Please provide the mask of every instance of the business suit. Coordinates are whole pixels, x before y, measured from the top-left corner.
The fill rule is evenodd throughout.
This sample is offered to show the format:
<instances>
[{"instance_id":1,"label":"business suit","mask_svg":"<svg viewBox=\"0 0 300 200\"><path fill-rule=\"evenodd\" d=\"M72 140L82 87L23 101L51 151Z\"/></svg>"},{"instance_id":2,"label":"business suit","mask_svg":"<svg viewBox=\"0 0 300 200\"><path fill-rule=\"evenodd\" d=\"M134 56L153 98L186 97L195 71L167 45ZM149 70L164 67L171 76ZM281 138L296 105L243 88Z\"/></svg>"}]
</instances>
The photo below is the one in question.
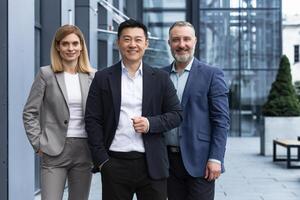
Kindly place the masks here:
<instances>
[{"instance_id":1,"label":"business suit","mask_svg":"<svg viewBox=\"0 0 300 200\"><path fill-rule=\"evenodd\" d=\"M68 99L64 77L64 73L54 73L51 68L51 66L44 66L46 67L41 67L35 79L23 111L23 120L25 129L29 140L36 153L39 150L43 152L42 175L42 190L45 190L44 194L48 194L43 198L48 199L58 199L61 197L56 197L57 194L50 191L55 191L60 190L59 195L61 195L61 188L64 189L64 180L59 180L60 184L52 184L58 179L66 179L65 175L60 174L64 172L57 172L57 168L66 168L68 164L64 157L69 147L65 146L75 144L76 147L83 148L78 152L81 162L85 163L83 167L85 173L77 175L88 185L80 189L73 194L79 198L84 199L82 195L88 195L91 176L88 172L90 169L90 157L88 148L86 148L87 144L86 140L79 141L69 140L66 137L70 116L68 104ZM94 73L87 74L79 73L79 79L81 91L83 114L85 111L85 104L90 83L91 83ZM51 177L50 173L54 172L59 174L56 178Z\"/></svg>"},{"instance_id":2,"label":"business suit","mask_svg":"<svg viewBox=\"0 0 300 200\"><path fill-rule=\"evenodd\" d=\"M169 176L168 169L169 165L167 156L167 152L162 132L166 131L178 126L182 120L181 113L181 108L173 84L166 73L158 69L152 68L143 63L143 78L142 115L148 119L150 125L150 129L146 134L142 134L143 143L145 148L145 158L149 176L154 180L164 179ZM95 168L94 172L100 171L98 167L111 157L108 154L110 146L115 136L119 121L121 101L121 62L96 73L95 77L91 85L87 101L86 114L85 119L88 136L89 145L91 150Z\"/></svg>"},{"instance_id":3,"label":"business suit","mask_svg":"<svg viewBox=\"0 0 300 200\"><path fill-rule=\"evenodd\" d=\"M212 159L220 161L222 166L222 173L224 170L224 159L226 140L229 127L228 99L227 98L228 90L225 83L223 74L221 70L205 64L194 58L188 77L183 93L181 104L183 111L183 121L178 131L179 135L180 159L177 160L182 164L181 169L176 168L177 161L174 161L174 166L171 159L175 156L171 154L170 161L171 168L176 174L179 170L184 171L184 176L197 177L203 178L205 175L207 163L209 159ZM171 191L170 194L174 195L174 199L180 196L180 190L175 191ZM172 63L171 65L165 68L164 69L170 73L173 65ZM174 180L171 175L170 181ZM213 196L212 192L209 196Z\"/></svg>"}]
</instances>

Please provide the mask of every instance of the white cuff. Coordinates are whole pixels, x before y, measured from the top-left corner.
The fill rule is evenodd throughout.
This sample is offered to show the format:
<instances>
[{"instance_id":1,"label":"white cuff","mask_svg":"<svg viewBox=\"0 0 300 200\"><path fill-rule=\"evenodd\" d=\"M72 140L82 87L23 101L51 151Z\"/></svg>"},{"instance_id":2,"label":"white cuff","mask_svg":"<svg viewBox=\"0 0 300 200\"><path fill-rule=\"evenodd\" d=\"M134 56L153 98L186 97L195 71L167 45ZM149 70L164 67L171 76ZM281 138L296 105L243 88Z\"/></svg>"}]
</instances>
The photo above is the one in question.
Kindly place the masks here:
<instances>
[{"instance_id":1,"label":"white cuff","mask_svg":"<svg viewBox=\"0 0 300 200\"><path fill-rule=\"evenodd\" d=\"M220 161L216 159L211 159L211 157L208 161L217 163L221 165L221 161Z\"/></svg>"},{"instance_id":2,"label":"white cuff","mask_svg":"<svg viewBox=\"0 0 300 200\"><path fill-rule=\"evenodd\" d=\"M148 119L146 118L147 125L147 129L145 133L148 133L150 129L150 124Z\"/></svg>"}]
</instances>

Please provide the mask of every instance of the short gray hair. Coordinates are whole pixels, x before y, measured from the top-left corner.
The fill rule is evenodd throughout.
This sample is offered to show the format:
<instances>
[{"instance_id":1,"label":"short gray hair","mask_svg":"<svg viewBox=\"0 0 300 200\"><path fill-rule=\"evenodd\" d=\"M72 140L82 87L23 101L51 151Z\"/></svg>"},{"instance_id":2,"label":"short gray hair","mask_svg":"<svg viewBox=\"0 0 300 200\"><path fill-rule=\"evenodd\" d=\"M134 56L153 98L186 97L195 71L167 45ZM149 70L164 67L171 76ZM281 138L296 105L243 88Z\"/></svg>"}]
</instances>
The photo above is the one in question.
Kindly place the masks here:
<instances>
[{"instance_id":1,"label":"short gray hair","mask_svg":"<svg viewBox=\"0 0 300 200\"><path fill-rule=\"evenodd\" d=\"M187 27L185 26L192 28L192 29L194 32L195 34L195 29L193 25L191 23L184 21L178 21L174 23L174 25L173 23L169 29L169 35L171 31L174 27Z\"/></svg>"}]
</instances>

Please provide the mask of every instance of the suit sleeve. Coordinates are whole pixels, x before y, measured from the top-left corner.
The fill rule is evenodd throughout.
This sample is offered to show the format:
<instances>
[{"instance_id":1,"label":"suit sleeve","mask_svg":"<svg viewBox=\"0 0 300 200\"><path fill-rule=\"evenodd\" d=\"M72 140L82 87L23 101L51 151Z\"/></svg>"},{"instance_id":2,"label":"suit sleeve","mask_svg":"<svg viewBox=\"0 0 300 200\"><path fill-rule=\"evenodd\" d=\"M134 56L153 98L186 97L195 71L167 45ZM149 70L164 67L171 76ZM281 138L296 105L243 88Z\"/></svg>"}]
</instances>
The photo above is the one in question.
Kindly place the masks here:
<instances>
[{"instance_id":1,"label":"suit sleeve","mask_svg":"<svg viewBox=\"0 0 300 200\"><path fill-rule=\"evenodd\" d=\"M36 77L31 88L28 98L23 110L23 122L26 133L29 140L35 151L36 153L40 148L40 141L39 143L41 132L41 125L40 118L41 108L44 96L44 94L46 87L46 83L44 79L43 75L41 71L40 70Z\"/></svg>"},{"instance_id":2,"label":"suit sleeve","mask_svg":"<svg viewBox=\"0 0 300 200\"><path fill-rule=\"evenodd\" d=\"M168 131L179 126L182 121L182 109L173 84L167 73L163 73L163 77L165 88L164 86L164 91L162 91L162 104L161 106L162 110L162 114L160 115L148 117L150 128L149 132L155 133L159 133Z\"/></svg>"},{"instance_id":3,"label":"suit sleeve","mask_svg":"<svg viewBox=\"0 0 300 200\"><path fill-rule=\"evenodd\" d=\"M209 99L209 107L210 117L212 132L211 145L209 158L218 160L223 162L224 158L226 142L229 129L229 120L230 122L229 116L228 93L228 89L225 82L223 73L221 70L217 69L212 78L211 86L209 90L208 101Z\"/></svg>"},{"instance_id":4,"label":"suit sleeve","mask_svg":"<svg viewBox=\"0 0 300 200\"><path fill-rule=\"evenodd\" d=\"M86 104L85 123L85 128L87 132L88 136L88 141L89 147L91 151L94 164L96 170L98 171L98 167L109 158L106 151L104 143L103 116L103 102L101 96L101 90L100 86L101 82L101 77L97 72L92 82L89 91Z\"/></svg>"}]
</instances>

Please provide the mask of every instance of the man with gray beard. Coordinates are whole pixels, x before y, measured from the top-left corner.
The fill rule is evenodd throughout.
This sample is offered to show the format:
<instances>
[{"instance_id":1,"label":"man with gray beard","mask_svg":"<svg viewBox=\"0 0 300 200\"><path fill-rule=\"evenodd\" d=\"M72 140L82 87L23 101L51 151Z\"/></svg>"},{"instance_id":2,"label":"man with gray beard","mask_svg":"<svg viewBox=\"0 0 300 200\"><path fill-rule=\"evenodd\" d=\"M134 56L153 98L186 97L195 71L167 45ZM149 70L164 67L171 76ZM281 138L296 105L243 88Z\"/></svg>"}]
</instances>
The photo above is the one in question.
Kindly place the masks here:
<instances>
[{"instance_id":1,"label":"man with gray beard","mask_svg":"<svg viewBox=\"0 0 300 200\"><path fill-rule=\"evenodd\" d=\"M164 69L170 73L170 77L175 87L183 109L183 121L180 127L165 133L165 137L167 146L170 165L170 176L168 180L168 200L214 200L214 195L215 181L224 170L224 158L227 135L229 128L229 120L228 89L224 80L224 74L220 69L208 65L193 57L197 40L194 28L190 23L181 21L173 24L169 30L169 45L175 61Z\"/></svg>"}]
</instances>

